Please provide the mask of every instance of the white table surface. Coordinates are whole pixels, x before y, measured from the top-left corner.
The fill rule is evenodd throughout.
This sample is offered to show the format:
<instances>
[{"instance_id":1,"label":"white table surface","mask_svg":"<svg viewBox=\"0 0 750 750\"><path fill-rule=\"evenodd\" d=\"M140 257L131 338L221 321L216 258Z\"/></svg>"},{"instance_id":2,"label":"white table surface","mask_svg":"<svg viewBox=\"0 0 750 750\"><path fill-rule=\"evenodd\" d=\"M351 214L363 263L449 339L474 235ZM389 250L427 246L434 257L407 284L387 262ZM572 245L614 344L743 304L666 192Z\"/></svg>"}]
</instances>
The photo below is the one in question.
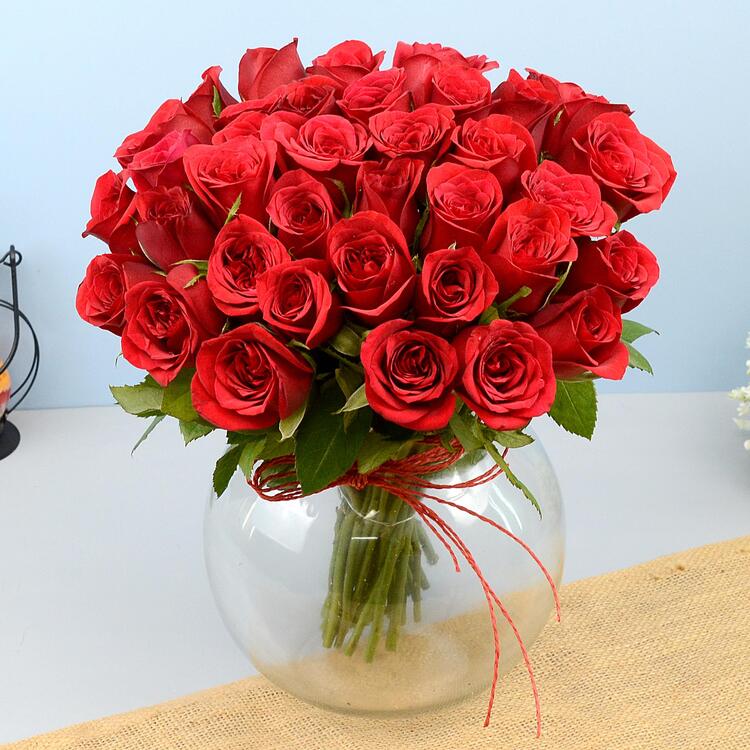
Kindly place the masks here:
<instances>
[{"instance_id":1,"label":"white table surface","mask_svg":"<svg viewBox=\"0 0 750 750\"><path fill-rule=\"evenodd\" d=\"M7 742L74 723L163 701L251 674L253 670L227 635L212 602L202 559L202 516L213 462L223 447L217 435L183 448L175 425L163 423L131 459L130 450L145 423L110 407L19 412L13 416L23 435L19 451L0 463L0 742ZM742 437L731 421L734 405L723 393L604 396L600 399L600 423L593 443L569 436L545 418L536 427L557 469L566 502L568 525L567 581L606 572L689 547L750 534L750 456L742 448Z\"/></svg>"}]
</instances>

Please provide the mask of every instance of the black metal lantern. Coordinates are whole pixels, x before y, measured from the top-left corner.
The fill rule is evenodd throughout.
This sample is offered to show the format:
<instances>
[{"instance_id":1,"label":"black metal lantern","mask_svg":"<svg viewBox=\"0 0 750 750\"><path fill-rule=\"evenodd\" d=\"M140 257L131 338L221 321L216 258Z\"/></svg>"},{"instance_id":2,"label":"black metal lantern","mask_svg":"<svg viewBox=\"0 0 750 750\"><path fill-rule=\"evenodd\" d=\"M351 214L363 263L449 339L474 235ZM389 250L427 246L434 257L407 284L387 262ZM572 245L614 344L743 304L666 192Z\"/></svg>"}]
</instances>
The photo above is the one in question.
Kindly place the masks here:
<instances>
[{"instance_id":1,"label":"black metal lantern","mask_svg":"<svg viewBox=\"0 0 750 750\"><path fill-rule=\"evenodd\" d=\"M28 318L19 308L17 269L22 260L22 255L11 245L9 251L0 258L0 267L8 267L10 272L12 301L0 300L0 308L11 311L13 318L13 339L9 352L0 362L0 384L17 352L21 338L21 321L27 327L33 342L33 350L32 361L28 372L23 380L9 392L9 399L6 406L0 406L0 459L7 457L15 450L20 441L19 430L7 419L13 410L26 398L38 374L40 357L38 338Z\"/></svg>"}]
</instances>

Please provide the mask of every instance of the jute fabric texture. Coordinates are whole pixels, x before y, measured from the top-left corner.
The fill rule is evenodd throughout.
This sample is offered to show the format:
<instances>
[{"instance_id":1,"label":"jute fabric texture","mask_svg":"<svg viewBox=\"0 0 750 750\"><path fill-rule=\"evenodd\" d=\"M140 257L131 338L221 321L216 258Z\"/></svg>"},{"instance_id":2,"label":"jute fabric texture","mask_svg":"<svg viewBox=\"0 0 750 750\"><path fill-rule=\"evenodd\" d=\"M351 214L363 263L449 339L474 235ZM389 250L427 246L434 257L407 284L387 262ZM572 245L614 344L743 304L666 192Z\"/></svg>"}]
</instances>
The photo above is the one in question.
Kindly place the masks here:
<instances>
[{"instance_id":1,"label":"jute fabric texture","mask_svg":"<svg viewBox=\"0 0 750 750\"><path fill-rule=\"evenodd\" d=\"M102 719L3 747L7 750L321 750L527 750L748 750L750 746L750 537L680 553L629 569L570 584L563 589L563 624L550 622L531 652L541 690L544 726L542 740L535 739L533 709L527 676L522 665L501 680L491 727L481 728L487 696L438 712L403 719L377 720L333 714L301 703L260 678L249 679L134 712Z\"/></svg>"}]
</instances>

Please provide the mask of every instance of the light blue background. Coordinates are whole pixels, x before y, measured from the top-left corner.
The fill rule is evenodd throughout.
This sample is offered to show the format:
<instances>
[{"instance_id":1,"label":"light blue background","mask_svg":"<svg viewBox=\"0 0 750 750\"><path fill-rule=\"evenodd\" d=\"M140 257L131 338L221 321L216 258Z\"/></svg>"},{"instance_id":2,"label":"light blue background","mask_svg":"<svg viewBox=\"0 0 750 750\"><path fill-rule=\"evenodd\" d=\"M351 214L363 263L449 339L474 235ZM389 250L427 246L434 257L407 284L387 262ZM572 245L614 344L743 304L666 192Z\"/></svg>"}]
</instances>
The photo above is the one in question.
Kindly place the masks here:
<instances>
[{"instance_id":1,"label":"light blue background","mask_svg":"<svg viewBox=\"0 0 750 750\"><path fill-rule=\"evenodd\" d=\"M397 40L439 41L468 53L483 52L500 61L503 77L509 67L532 67L633 106L639 127L672 154L680 176L663 211L636 219L629 227L660 257L663 279L651 298L630 316L662 332L642 346L656 368L655 378L631 372L623 384L602 384L604 390L679 391L726 389L744 380L744 334L750 326L750 253L747 236L750 171L750 69L746 44L750 17L746 2L660 2L655 0L507 3L498 1L408 2L241 2L227 0L157 3L132 0L125 2L4 2L0 29L0 247L14 241L26 257L21 272L23 307L38 329L43 349L43 367L28 406L71 406L110 403L107 383L133 382L137 373L124 363L115 366L117 338L83 324L74 313L74 293L90 257L104 250L98 240L80 238L95 177L115 164L110 156L125 135L140 128L163 99L188 95L208 65L223 65L227 84L236 84L236 64L247 46L280 46L296 34L305 62L344 38L364 38L376 49L392 49ZM0 318L0 353L7 349L9 320ZM0 277L0 297L9 297L7 279Z\"/></svg>"}]
</instances>

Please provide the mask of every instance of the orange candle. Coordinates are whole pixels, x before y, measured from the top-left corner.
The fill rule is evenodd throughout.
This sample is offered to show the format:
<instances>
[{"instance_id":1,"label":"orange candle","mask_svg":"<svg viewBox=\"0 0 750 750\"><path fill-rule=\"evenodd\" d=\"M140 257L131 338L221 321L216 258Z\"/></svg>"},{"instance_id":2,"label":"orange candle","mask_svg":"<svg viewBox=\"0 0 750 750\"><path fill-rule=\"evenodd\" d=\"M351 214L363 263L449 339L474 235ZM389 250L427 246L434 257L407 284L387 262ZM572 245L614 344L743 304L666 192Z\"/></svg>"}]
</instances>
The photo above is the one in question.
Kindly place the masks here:
<instances>
[{"instance_id":1,"label":"orange candle","mask_svg":"<svg viewBox=\"0 0 750 750\"><path fill-rule=\"evenodd\" d=\"M7 408L10 395L11 385L11 381L9 371L6 371L0 374L0 419L3 416ZM2 367L2 360L0 360L0 367Z\"/></svg>"}]
</instances>

